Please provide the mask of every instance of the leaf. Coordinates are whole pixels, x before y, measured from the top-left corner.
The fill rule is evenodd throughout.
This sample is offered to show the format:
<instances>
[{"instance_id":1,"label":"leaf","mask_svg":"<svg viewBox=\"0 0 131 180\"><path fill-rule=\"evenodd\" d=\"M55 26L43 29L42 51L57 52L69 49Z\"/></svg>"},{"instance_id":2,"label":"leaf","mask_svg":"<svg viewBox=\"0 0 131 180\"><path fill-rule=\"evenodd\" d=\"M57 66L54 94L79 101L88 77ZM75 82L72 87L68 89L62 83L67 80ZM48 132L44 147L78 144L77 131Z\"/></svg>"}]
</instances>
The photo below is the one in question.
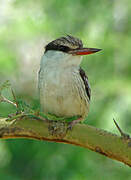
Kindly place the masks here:
<instances>
[{"instance_id":1,"label":"leaf","mask_svg":"<svg viewBox=\"0 0 131 180\"><path fill-rule=\"evenodd\" d=\"M20 100L17 100L18 107L17 108L18 112L22 112L29 113L33 112L33 111L30 105L28 105L25 101L18 99Z\"/></svg>"},{"instance_id":2,"label":"leaf","mask_svg":"<svg viewBox=\"0 0 131 180\"><path fill-rule=\"evenodd\" d=\"M49 114L44 114L41 112L40 111L40 115L49 120L60 121L70 122L74 120L76 120L81 117L78 116L68 117L69 118L65 117L59 117L55 115L48 113Z\"/></svg>"},{"instance_id":3,"label":"leaf","mask_svg":"<svg viewBox=\"0 0 131 180\"><path fill-rule=\"evenodd\" d=\"M6 88L10 88L11 86L10 82L9 81L8 79L7 81L6 81L2 84L0 86L0 93Z\"/></svg>"}]
</instances>

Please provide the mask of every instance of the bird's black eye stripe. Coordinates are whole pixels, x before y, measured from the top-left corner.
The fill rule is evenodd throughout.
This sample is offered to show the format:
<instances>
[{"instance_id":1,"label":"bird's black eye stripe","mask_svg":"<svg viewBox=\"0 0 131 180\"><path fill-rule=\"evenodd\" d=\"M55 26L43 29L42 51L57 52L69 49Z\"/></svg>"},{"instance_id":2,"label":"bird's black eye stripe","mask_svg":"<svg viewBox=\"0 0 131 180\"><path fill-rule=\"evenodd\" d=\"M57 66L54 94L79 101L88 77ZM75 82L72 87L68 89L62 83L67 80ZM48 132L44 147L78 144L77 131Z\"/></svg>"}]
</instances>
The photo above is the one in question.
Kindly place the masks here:
<instances>
[{"instance_id":1,"label":"bird's black eye stripe","mask_svg":"<svg viewBox=\"0 0 131 180\"><path fill-rule=\"evenodd\" d=\"M68 47L63 45L49 44L45 47L45 52L47 52L49 50L55 50L65 52L67 52L71 49Z\"/></svg>"},{"instance_id":2,"label":"bird's black eye stripe","mask_svg":"<svg viewBox=\"0 0 131 180\"><path fill-rule=\"evenodd\" d=\"M58 48L60 51L67 52L71 49L70 48L66 46L60 45Z\"/></svg>"}]
</instances>

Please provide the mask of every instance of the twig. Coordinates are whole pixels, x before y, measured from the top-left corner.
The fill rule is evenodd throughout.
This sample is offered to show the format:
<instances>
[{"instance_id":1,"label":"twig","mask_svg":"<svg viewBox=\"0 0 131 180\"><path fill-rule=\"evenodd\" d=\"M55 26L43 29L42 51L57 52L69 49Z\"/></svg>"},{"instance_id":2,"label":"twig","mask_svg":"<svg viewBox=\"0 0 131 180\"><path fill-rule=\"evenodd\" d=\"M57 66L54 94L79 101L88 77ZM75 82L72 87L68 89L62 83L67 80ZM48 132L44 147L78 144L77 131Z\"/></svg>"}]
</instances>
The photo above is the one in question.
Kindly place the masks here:
<instances>
[{"instance_id":1,"label":"twig","mask_svg":"<svg viewBox=\"0 0 131 180\"><path fill-rule=\"evenodd\" d=\"M11 87L11 91L15 102L17 109L18 107L18 103L14 92L12 88Z\"/></svg>"},{"instance_id":2,"label":"twig","mask_svg":"<svg viewBox=\"0 0 131 180\"><path fill-rule=\"evenodd\" d=\"M5 96L1 95L1 99L0 100L1 102L5 102L13 105L16 107L17 107L17 104L4 97Z\"/></svg>"},{"instance_id":3,"label":"twig","mask_svg":"<svg viewBox=\"0 0 131 180\"><path fill-rule=\"evenodd\" d=\"M122 131L122 130L117 123L113 117L113 120L116 126L120 133L123 138L128 140L129 138L130 140L130 136Z\"/></svg>"}]
</instances>

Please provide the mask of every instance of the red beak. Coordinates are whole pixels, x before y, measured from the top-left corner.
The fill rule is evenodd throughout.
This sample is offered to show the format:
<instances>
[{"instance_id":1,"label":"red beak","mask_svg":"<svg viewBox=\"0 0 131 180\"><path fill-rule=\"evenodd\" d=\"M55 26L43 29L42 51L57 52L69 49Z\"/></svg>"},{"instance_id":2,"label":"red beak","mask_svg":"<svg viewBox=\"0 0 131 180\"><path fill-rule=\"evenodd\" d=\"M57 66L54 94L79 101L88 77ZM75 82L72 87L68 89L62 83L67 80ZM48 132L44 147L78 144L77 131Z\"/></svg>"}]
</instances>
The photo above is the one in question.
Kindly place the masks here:
<instances>
[{"instance_id":1,"label":"red beak","mask_svg":"<svg viewBox=\"0 0 131 180\"><path fill-rule=\"evenodd\" d=\"M102 50L103 49L89 48L80 48L82 49L77 49L69 51L68 53L74 55L86 55L95 53Z\"/></svg>"}]
</instances>

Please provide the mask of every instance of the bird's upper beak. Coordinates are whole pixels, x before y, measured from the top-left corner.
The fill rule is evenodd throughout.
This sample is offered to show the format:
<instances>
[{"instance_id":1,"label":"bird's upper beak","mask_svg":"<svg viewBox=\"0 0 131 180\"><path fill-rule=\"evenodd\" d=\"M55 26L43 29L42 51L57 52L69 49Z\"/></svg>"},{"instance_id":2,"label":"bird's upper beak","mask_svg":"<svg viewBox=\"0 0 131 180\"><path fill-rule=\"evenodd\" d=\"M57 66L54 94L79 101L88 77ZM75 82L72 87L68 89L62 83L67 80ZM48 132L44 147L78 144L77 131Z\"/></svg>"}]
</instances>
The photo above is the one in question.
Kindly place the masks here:
<instances>
[{"instance_id":1,"label":"bird's upper beak","mask_svg":"<svg viewBox=\"0 0 131 180\"><path fill-rule=\"evenodd\" d=\"M103 49L89 48L81 48L79 49L75 49L68 52L69 54L76 55L86 55L90 54L95 53L102 50Z\"/></svg>"}]
</instances>

